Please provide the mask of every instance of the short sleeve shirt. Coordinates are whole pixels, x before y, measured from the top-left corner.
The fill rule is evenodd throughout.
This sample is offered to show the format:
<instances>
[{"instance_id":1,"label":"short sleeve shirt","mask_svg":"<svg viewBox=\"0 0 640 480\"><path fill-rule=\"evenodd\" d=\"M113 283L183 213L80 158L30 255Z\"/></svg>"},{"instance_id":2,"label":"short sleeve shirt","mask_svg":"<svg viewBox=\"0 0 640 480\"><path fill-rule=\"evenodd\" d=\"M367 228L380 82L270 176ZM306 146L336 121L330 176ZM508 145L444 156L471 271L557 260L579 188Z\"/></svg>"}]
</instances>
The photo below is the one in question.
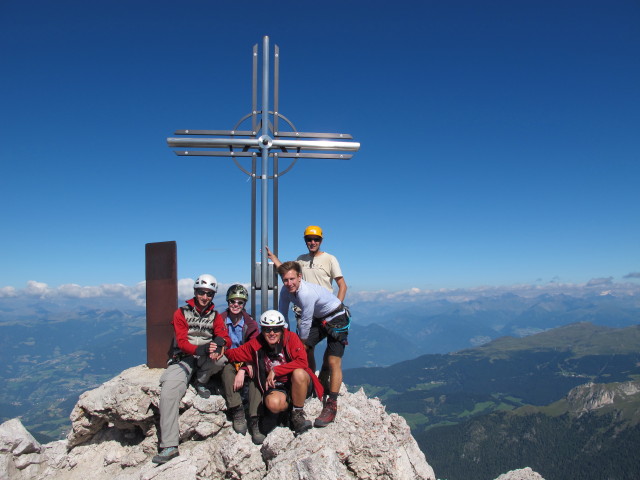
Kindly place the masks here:
<instances>
[{"instance_id":1,"label":"short sleeve shirt","mask_svg":"<svg viewBox=\"0 0 640 480\"><path fill-rule=\"evenodd\" d=\"M335 256L325 252L320 255L312 257L308 253L299 256L296 261L301 265L303 280L319 285L332 292L333 290L332 281L343 276L341 270L339 263Z\"/></svg>"}]
</instances>

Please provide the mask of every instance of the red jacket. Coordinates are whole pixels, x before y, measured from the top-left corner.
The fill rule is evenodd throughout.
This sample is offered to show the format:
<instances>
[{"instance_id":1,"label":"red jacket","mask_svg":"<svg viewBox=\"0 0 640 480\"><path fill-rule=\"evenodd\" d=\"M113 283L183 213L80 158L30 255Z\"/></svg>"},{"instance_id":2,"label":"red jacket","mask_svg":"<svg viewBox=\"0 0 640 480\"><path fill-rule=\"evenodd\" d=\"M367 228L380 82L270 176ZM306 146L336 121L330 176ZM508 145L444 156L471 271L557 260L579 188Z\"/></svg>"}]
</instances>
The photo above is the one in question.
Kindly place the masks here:
<instances>
[{"instance_id":1,"label":"red jacket","mask_svg":"<svg viewBox=\"0 0 640 480\"><path fill-rule=\"evenodd\" d=\"M177 345L185 354L192 355L196 355L196 350L199 345L189 342L189 326L181 308L175 311L172 322L174 329ZM231 345L231 341L224 321L220 314L216 313L212 323L212 336L210 342L216 337L221 337L226 341L225 345ZM212 303L204 311L200 311L193 298L187 301L188 307L183 307L193 309L203 317L213 314L214 304Z\"/></svg>"},{"instance_id":2,"label":"red jacket","mask_svg":"<svg viewBox=\"0 0 640 480\"><path fill-rule=\"evenodd\" d=\"M306 351L304 345L300 339L296 334L285 329L283 333L284 337L283 351L288 362L274 367L275 376L287 376L290 381L290 374L296 369L302 368L310 375L317 398L322 398L324 393L322 385L312 370L309 368ZM265 382L266 376L264 362L262 359L261 351L266 345L262 335L252 339L238 348L227 350L225 354L230 361L239 362L250 362L257 366L258 371L257 378L259 387L264 394L266 390Z\"/></svg>"}]
</instances>

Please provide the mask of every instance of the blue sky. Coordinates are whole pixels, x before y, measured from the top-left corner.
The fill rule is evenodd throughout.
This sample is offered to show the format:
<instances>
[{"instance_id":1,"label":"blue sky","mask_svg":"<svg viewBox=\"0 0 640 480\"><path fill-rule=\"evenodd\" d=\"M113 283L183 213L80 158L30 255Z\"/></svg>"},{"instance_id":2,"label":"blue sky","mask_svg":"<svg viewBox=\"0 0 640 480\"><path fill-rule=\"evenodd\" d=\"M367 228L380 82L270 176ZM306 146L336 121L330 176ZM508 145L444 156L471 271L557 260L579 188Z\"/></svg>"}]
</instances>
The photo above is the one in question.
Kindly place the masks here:
<instances>
[{"instance_id":1,"label":"blue sky","mask_svg":"<svg viewBox=\"0 0 640 480\"><path fill-rule=\"evenodd\" d=\"M640 187L640 4L635 1L348 1L215 2L211 1L38 1L0 2L0 103L0 191L3 231L0 237L0 292L19 291L29 285L135 285L144 280L144 245L149 242L177 240L180 279L210 271L224 284L249 281L250 229L250 182L229 159L176 157L165 141L178 129L231 129L251 108L251 47L268 34L281 52L280 110L301 131L350 133L363 146L351 161L300 160L280 183L280 257L287 260L303 252L302 230L310 223L325 228L324 249L338 256L351 291L466 288L484 285L586 283L593 279L637 283L640 270Z\"/></svg>"}]
</instances>

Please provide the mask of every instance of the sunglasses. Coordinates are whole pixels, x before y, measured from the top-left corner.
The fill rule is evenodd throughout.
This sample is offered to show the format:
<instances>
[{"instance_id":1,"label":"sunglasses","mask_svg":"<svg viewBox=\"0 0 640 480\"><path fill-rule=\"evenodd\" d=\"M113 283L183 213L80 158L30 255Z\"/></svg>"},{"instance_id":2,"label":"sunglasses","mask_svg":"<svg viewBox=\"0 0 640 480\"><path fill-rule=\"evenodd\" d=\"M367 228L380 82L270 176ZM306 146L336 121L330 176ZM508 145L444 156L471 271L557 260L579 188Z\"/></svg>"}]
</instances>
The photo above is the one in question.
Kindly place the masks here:
<instances>
[{"instance_id":1,"label":"sunglasses","mask_svg":"<svg viewBox=\"0 0 640 480\"><path fill-rule=\"evenodd\" d=\"M200 296L204 296L211 297L211 299L214 295L214 292L210 290L198 289L197 291L196 289L196 294Z\"/></svg>"},{"instance_id":2,"label":"sunglasses","mask_svg":"<svg viewBox=\"0 0 640 480\"><path fill-rule=\"evenodd\" d=\"M236 305L243 306L245 303L245 301L241 300L230 300L228 301L229 305Z\"/></svg>"},{"instance_id":3,"label":"sunglasses","mask_svg":"<svg viewBox=\"0 0 640 480\"><path fill-rule=\"evenodd\" d=\"M263 327L262 330L262 332L266 334L274 332L276 333L281 332L283 331L283 327Z\"/></svg>"},{"instance_id":4,"label":"sunglasses","mask_svg":"<svg viewBox=\"0 0 640 480\"><path fill-rule=\"evenodd\" d=\"M321 237L310 237L308 236L304 238L307 243L314 242L319 243L323 240L322 239Z\"/></svg>"}]
</instances>

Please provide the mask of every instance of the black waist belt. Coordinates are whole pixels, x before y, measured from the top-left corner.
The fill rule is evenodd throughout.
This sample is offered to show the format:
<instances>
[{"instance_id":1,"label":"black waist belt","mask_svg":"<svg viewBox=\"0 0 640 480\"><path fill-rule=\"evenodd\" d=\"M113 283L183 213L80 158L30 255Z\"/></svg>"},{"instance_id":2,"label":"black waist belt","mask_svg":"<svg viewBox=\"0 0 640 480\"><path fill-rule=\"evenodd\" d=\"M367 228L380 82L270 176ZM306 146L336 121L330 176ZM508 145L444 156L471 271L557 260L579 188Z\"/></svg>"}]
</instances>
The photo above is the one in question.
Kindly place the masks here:
<instances>
[{"instance_id":1,"label":"black waist belt","mask_svg":"<svg viewBox=\"0 0 640 480\"><path fill-rule=\"evenodd\" d=\"M336 314L345 309L345 308L344 304L341 303L339 307L338 307L333 311L326 315L322 317L314 317L314 319L321 321L322 321Z\"/></svg>"}]
</instances>

